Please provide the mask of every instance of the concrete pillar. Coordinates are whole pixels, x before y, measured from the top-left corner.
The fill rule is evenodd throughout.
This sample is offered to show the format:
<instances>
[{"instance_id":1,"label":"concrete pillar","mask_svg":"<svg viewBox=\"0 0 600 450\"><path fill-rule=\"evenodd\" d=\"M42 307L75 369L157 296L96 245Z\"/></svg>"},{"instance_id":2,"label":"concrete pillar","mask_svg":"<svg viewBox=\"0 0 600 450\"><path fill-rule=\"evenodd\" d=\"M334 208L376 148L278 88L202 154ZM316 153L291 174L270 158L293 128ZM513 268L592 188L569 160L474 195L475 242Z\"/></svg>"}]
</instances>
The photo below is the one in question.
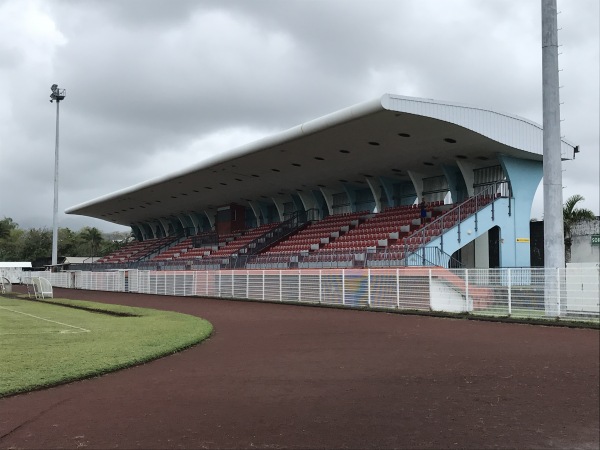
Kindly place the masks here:
<instances>
[{"instance_id":1,"label":"concrete pillar","mask_svg":"<svg viewBox=\"0 0 600 450\"><path fill-rule=\"evenodd\" d=\"M249 202L249 205L256 219L257 226L259 226L263 224L261 220L260 206L259 206L258 202L251 202L253 201Z\"/></svg>"},{"instance_id":2,"label":"concrete pillar","mask_svg":"<svg viewBox=\"0 0 600 450\"><path fill-rule=\"evenodd\" d=\"M197 234L200 230L200 223L197 217L193 212L190 212L186 215L188 215L189 219L193 226L195 234L196 233Z\"/></svg>"},{"instance_id":3,"label":"concrete pillar","mask_svg":"<svg viewBox=\"0 0 600 450\"><path fill-rule=\"evenodd\" d=\"M356 212L357 210L356 199L356 189L352 186L347 183L341 183L343 189L347 196L349 205L350 205L350 211L352 212Z\"/></svg>"},{"instance_id":4,"label":"concrete pillar","mask_svg":"<svg viewBox=\"0 0 600 450\"><path fill-rule=\"evenodd\" d=\"M144 240L144 236L142 231L142 227L136 224L132 224L131 227L132 234L135 236L138 241L140 241Z\"/></svg>"},{"instance_id":5,"label":"concrete pillar","mask_svg":"<svg viewBox=\"0 0 600 450\"><path fill-rule=\"evenodd\" d=\"M543 165L541 161L536 161L513 158L505 155L498 155L500 162L507 177L510 182L512 195L510 226L501 229L502 238L501 251L501 267L530 267L530 221L533 199L542 177Z\"/></svg>"},{"instance_id":6,"label":"concrete pillar","mask_svg":"<svg viewBox=\"0 0 600 450\"><path fill-rule=\"evenodd\" d=\"M420 173L411 171L408 171L408 174L413 184L418 201L421 202L423 199L423 181L424 175Z\"/></svg>"},{"instance_id":7,"label":"concrete pillar","mask_svg":"<svg viewBox=\"0 0 600 450\"><path fill-rule=\"evenodd\" d=\"M462 160L456 160L456 163L460 170L465 183L468 194L470 197L474 196L474 173L475 165L470 162Z\"/></svg>"},{"instance_id":8,"label":"concrete pillar","mask_svg":"<svg viewBox=\"0 0 600 450\"><path fill-rule=\"evenodd\" d=\"M465 200L468 195L468 190L465 184L464 179L459 168L454 166L442 165L442 169L448 183L448 187L451 194L453 203L459 203Z\"/></svg>"},{"instance_id":9,"label":"concrete pillar","mask_svg":"<svg viewBox=\"0 0 600 450\"><path fill-rule=\"evenodd\" d=\"M203 211L209 223L211 229L215 227L215 217L216 211L213 207L212 209L207 209Z\"/></svg>"},{"instance_id":10,"label":"concrete pillar","mask_svg":"<svg viewBox=\"0 0 600 450\"><path fill-rule=\"evenodd\" d=\"M271 198L277 210L279 218L279 221L282 222L285 220L284 215L284 199L280 197L273 197Z\"/></svg>"},{"instance_id":11,"label":"concrete pillar","mask_svg":"<svg viewBox=\"0 0 600 450\"><path fill-rule=\"evenodd\" d=\"M379 180L384 193L385 193L387 199L387 203L389 207L394 207L397 203L394 197L394 180L384 177L380 177Z\"/></svg>"},{"instance_id":12,"label":"concrete pillar","mask_svg":"<svg viewBox=\"0 0 600 450\"><path fill-rule=\"evenodd\" d=\"M326 203L326 205L328 209L329 215L333 215L333 193L330 189L326 188L320 188L320 191Z\"/></svg>"},{"instance_id":13,"label":"concrete pillar","mask_svg":"<svg viewBox=\"0 0 600 450\"><path fill-rule=\"evenodd\" d=\"M564 237L562 211L563 206L562 191L562 177L561 154L559 84L558 59L557 0L542 0L542 72L543 94L543 130L544 220L544 232L545 240L544 255L546 268L565 268Z\"/></svg>"},{"instance_id":14,"label":"concrete pillar","mask_svg":"<svg viewBox=\"0 0 600 450\"><path fill-rule=\"evenodd\" d=\"M318 207L317 202L313 193L311 192L298 192L298 196L300 199L303 205L305 211L308 211L312 209L318 209Z\"/></svg>"},{"instance_id":15,"label":"concrete pillar","mask_svg":"<svg viewBox=\"0 0 600 450\"><path fill-rule=\"evenodd\" d=\"M169 222L167 219L163 218L159 218L158 221L163 231L165 237L169 235Z\"/></svg>"},{"instance_id":16,"label":"concrete pillar","mask_svg":"<svg viewBox=\"0 0 600 450\"><path fill-rule=\"evenodd\" d=\"M381 200L382 190L380 183L378 178L366 178L367 184L368 184L372 194L375 201L375 207L377 212L381 212L382 208Z\"/></svg>"}]
</instances>

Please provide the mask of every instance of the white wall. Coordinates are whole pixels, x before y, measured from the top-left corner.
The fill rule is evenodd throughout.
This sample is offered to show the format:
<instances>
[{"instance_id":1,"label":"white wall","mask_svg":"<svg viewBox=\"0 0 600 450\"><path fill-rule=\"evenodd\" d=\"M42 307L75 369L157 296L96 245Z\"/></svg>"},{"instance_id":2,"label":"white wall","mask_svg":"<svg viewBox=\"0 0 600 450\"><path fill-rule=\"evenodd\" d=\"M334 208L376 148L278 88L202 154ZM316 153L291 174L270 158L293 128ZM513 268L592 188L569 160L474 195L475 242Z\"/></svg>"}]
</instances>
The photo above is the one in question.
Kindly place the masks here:
<instances>
[{"instance_id":1,"label":"white wall","mask_svg":"<svg viewBox=\"0 0 600 450\"><path fill-rule=\"evenodd\" d=\"M600 234L600 223L599 219L594 221L588 221L577 224L573 227L572 232L571 262L576 263L596 263L600 262L600 245L591 245L591 236L594 234Z\"/></svg>"}]
</instances>

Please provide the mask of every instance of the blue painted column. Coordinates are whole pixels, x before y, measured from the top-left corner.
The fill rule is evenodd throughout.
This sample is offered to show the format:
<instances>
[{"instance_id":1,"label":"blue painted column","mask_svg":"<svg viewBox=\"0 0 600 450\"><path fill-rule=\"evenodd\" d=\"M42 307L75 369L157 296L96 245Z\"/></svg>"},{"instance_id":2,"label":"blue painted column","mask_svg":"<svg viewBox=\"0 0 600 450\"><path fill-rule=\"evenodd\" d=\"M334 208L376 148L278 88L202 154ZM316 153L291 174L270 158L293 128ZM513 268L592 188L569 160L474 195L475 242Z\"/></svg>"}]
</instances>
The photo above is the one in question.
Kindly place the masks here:
<instances>
[{"instance_id":1,"label":"blue painted column","mask_svg":"<svg viewBox=\"0 0 600 450\"><path fill-rule=\"evenodd\" d=\"M347 195L349 204L350 204L350 208L351 212L357 212L356 197L356 189L352 186L346 183L341 183L342 186Z\"/></svg>"},{"instance_id":2,"label":"blue painted column","mask_svg":"<svg viewBox=\"0 0 600 450\"><path fill-rule=\"evenodd\" d=\"M131 228L132 233L138 241L142 241L144 240L144 236L140 227L139 225L133 224L132 223Z\"/></svg>"},{"instance_id":3,"label":"blue painted column","mask_svg":"<svg viewBox=\"0 0 600 450\"><path fill-rule=\"evenodd\" d=\"M504 155L498 155L505 174L510 182L512 192L510 226L501 228L501 249L500 262L502 267L530 267L530 222L532 202L543 175L543 161L536 161L520 159Z\"/></svg>"},{"instance_id":4,"label":"blue painted column","mask_svg":"<svg viewBox=\"0 0 600 450\"><path fill-rule=\"evenodd\" d=\"M448 182L448 186L450 191L453 203L460 203L468 198L468 192L465 181L459 168L455 166L442 165L442 169L445 176Z\"/></svg>"},{"instance_id":5,"label":"blue painted column","mask_svg":"<svg viewBox=\"0 0 600 450\"><path fill-rule=\"evenodd\" d=\"M397 206L395 201L394 196L393 184L395 180L390 179L386 177L379 177L380 182L385 196L386 196L388 206L391 207Z\"/></svg>"}]
</instances>

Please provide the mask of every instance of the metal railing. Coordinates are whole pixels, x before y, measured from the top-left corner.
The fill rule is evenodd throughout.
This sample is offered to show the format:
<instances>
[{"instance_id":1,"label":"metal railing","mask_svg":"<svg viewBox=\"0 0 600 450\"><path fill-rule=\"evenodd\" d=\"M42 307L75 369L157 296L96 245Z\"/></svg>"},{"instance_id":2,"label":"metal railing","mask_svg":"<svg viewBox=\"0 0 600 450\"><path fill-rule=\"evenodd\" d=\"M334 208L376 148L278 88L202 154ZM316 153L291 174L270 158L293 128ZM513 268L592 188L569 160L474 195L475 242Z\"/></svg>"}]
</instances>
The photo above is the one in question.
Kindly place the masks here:
<instances>
[{"instance_id":1,"label":"metal railing","mask_svg":"<svg viewBox=\"0 0 600 450\"><path fill-rule=\"evenodd\" d=\"M182 296L201 296L303 304L328 305L382 310L411 310L465 313L483 316L501 316L523 318L599 322L600 268L554 269L521 268L495 269L452 269L417 267L405 267L393 269L331 269L156 271L135 270L114 272L63 272L59 273L41 272L56 287Z\"/></svg>"},{"instance_id":2,"label":"metal railing","mask_svg":"<svg viewBox=\"0 0 600 450\"><path fill-rule=\"evenodd\" d=\"M267 248L273 245L284 238L298 231L308 224L312 219L316 210L311 210L307 211L297 211L290 215L290 217L283 221L276 227L270 230L240 249L239 253L237 254L249 256L258 254ZM234 267L240 267L237 263Z\"/></svg>"},{"instance_id":3,"label":"metal railing","mask_svg":"<svg viewBox=\"0 0 600 450\"><path fill-rule=\"evenodd\" d=\"M450 209L441 216L433 220L410 235L403 239L403 249L405 254L413 253L433 239L442 236L440 250L444 251L443 233L457 225L458 240L460 243L461 235L461 222L475 214L475 231L478 232L478 225L477 214L483 208L491 204L492 206L492 220L494 220L495 212L495 199L510 197L510 184L506 181L491 183L485 186L481 186L478 193L474 196L459 204ZM510 216L512 212L510 202L509 203L507 214Z\"/></svg>"}]
</instances>

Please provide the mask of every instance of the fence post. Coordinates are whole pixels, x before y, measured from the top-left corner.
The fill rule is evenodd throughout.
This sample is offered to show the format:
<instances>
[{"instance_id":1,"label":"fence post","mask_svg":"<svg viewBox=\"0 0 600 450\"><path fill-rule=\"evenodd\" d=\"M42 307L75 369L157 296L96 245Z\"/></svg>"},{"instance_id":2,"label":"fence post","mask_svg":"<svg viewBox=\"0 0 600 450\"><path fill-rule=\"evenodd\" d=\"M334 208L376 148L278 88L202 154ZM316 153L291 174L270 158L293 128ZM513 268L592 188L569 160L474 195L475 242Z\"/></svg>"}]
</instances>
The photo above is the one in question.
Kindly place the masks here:
<instances>
[{"instance_id":1,"label":"fence post","mask_svg":"<svg viewBox=\"0 0 600 450\"><path fill-rule=\"evenodd\" d=\"M507 272L508 284L507 282L508 290L508 315L510 316L512 313L512 288L511 269L509 268L508 267Z\"/></svg>"},{"instance_id":2,"label":"fence post","mask_svg":"<svg viewBox=\"0 0 600 450\"><path fill-rule=\"evenodd\" d=\"M235 298L235 270L231 270L231 297L234 298Z\"/></svg>"},{"instance_id":3,"label":"fence post","mask_svg":"<svg viewBox=\"0 0 600 450\"><path fill-rule=\"evenodd\" d=\"M556 268L556 275L557 281L556 279L557 289L557 297L556 295L557 301L557 317L560 317L561 313L561 291L560 272L560 268Z\"/></svg>"},{"instance_id":4,"label":"fence post","mask_svg":"<svg viewBox=\"0 0 600 450\"><path fill-rule=\"evenodd\" d=\"M468 269L465 269L465 291L466 295L465 296L466 312L470 312L469 303L469 274Z\"/></svg>"},{"instance_id":5,"label":"fence post","mask_svg":"<svg viewBox=\"0 0 600 450\"><path fill-rule=\"evenodd\" d=\"M322 269L319 269L319 303L322 303Z\"/></svg>"},{"instance_id":6,"label":"fence post","mask_svg":"<svg viewBox=\"0 0 600 450\"><path fill-rule=\"evenodd\" d=\"M221 278L222 273L221 270L218 270L218 295L220 299L222 297L221 286L222 279Z\"/></svg>"},{"instance_id":7,"label":"fence post","mask_svg":"<svg viewBox=\"0 0 600 450\"><path fill-rule=\"evenodd\" d=\"M432 307L432 271L430 268L428 271L429 293L430 310L434 309Z\"/></svg>"},{"instance_id":8,"label":"fence post","mask_svg":"<svg viewBox=\"0 0 600 450\"><path fill-rule=\"evenodd\" d=\"M262 270L262 299L264 302L265 298L265 270Z\"/></svg>"},{"instance_id":9,"label":"fence post","mask_svg":"<svg viewBox=\"0 0 600 450\"><path fill-rule=\"evenodd\" d=\"M205 287L206 295L208 298L209 289L208 285L209 281L209 272L207 271L204 272L205 276Z\"/></svg>"},{"instance_id":10,"label":"fence post","mask_svg":"<svg viewBox=\"0 0 600 450\"><path fill-rule=\"evenodd\" d=\"M397 308L400 309L400 291L399 274L399 270L400 269L396 268L396 294Z\"/></svg>"},{"instance_id":11,"label":"fence post","mask_svg":"<svg viewBox=\"0 0 600 450\"><path fill-rule=\"evenodd\" d=\"M345 305L345 269L342 269L342 304Z\"/></svg>"},{"instance_id":12,"label":"fence post","mask_svg":"<svg viewBox=\"0 0 600 450\"><path fill-rule=\"evenodd\" d=\"M301 281L301 270L298 270L298 301L300 304L301 300L302 289L301 286L302 286Z\"/></svg>"},{"instance_id":13,"label":"fence post","mask_svg":"<svg viewBox=\"0 0 600 450\"><path fill-rule=\"evenodd\" d=\"M368 269L367 274L367 281L368 299L368 306L371 307L371 269Z\"/></svg>"},{"instance_id":14,"label":"fence post","mask_svg":"<svg viewBox=\"0 0 600 450\"><path fill-rule=\"evenodd\" d=\"M197 296L197 273L198 272L194 271L192 273L192 281L193 285L192 294L190 295Z\"/></svg>"},{"instance_id":15,"label":"fence post","mask_svg":"<svg viewBox=\"0 0 600 450\"><path fill-rule=\"evenodd\" d=\"M281 303L283 299L282 296L282 270L279 270L279 300Z\"/></svg>"},{"instance_id":16,"label":"fence post","mask_svg":"<svg viewBox=\"0 0 600 450\"><path fill-rule=\"evenodd\" d=\"M246 299L249 299L249 270L246 270Z\"/></svg>"}]
</instances>

